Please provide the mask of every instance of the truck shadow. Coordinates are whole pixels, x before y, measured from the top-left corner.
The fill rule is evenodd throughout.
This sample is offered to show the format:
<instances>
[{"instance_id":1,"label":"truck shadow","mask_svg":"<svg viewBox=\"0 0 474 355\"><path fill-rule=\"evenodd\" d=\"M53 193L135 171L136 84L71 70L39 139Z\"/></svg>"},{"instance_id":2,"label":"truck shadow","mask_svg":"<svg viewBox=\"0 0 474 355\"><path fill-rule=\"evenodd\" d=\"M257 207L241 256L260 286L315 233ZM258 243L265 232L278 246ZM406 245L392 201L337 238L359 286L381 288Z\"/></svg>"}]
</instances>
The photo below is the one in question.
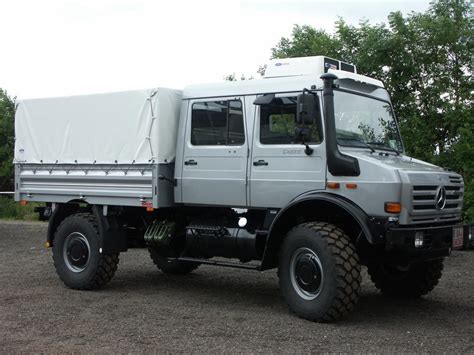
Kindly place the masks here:
<instances>
[{"instance_id":1,"label":"truck shadow","mask_svg":"<svg viewBox=\"0 0 474 355\"><path fill-rule=\"evenodd\" d=\"M194 273L187 275L167 275L160 272L146 272L139 275L129 273L122 275L107 286L102 292L124 292L128 295L133 294L146 298L159 296L171 297L185 305L189 299L204 306L209 305L215 305L243 310L254 310L257 305L264 313L269 313L275 316L289 316L296 321L304 321L292 315L280 297L278 279L275 272L267 272L258 274L233 270L226 273L216 273L205 270L199 270ZM468 303L455 302L453 298L449 300L443 299L435 289L432 294L420 299L397 299L388 297L381 294L368 282L364 282L359 302L353 312L335 325L347 327L375 324L379 327L392 327L395 323L399 326L405 326L409 329L416 328L420 322L425 320L434 327L456 325L456 317L464 317L468 314L472 314L474 310Z\"/></svg>"},{"instance_id":2,"label":"truck shadow","mask_svg":"<svg viewBox=\"0 0 474 355\"><path fill-rule=\"evenodd\" d=\"M184 304L190 297L196 302L219 304L226 304L239 305L243 308L250 304L257 304L262 307L285 309L279 294L278 280L275 273L267 273L259 274L243 271L233 270L227 274L199 270L187 275L168 275L159 271L136 274L126 274L116 278L102 291L111 292L127 291L127 294L137 293L145 297L159 294L178 298L182 298Z\"/></svg>"},{"instance_id":3,"label":"truck shadow","mask_svg":"<svg viewBox=\"0 0 474 355\"><path fill-rule=\"evenodd\" d=\"M456 324L458 317L465 317L466 314L472 313L474 309L469 305L465 303L453 302L449 300L440 299L437 295L436 289L431 294L419 299L399 299L382 295L375 290L363 290L360 299L355 309L351 315L340 322L343 324L360 326L366 324L376 324L381 327L403 326L407 326L407 332L416 328L423 322L423 327L449 327Z\"/></svg>"}]
</instances>

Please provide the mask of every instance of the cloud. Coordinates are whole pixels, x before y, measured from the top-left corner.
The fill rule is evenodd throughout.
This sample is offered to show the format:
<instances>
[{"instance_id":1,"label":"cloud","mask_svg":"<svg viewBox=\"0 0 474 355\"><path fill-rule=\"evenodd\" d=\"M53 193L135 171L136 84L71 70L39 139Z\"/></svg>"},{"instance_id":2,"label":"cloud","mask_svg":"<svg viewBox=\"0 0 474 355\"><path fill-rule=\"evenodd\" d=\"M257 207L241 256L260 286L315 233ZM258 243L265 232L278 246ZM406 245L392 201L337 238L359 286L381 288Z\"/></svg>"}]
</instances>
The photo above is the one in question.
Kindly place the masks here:
<instances>
[{"instance_id":1,"label":"cloud","mask_svg":"<svg viewBox=\"0 0 474 355\"><path fill-rule=\"evenodd\" d=\"M138 1L126 0L47 0L43 1L27 0L2 1L0 16L0 31L4 33L0 55L0 87L7 89L10 93L24 98L78 94L159 86L167 86L181 88L187 84L222 80L224 74L233 73L257 76L256 71L270 56L270 50L282 36L289 36L294 24L308 24L331 31L338 15L356 22L363 16L374 22L381 22L389 12L400 8L421 11L427 8L428 1L411 2L401 1L385 1L343 2L258 0L250 1L177 1L167 2L147 0Z\"/></svg>"}]
</instances>

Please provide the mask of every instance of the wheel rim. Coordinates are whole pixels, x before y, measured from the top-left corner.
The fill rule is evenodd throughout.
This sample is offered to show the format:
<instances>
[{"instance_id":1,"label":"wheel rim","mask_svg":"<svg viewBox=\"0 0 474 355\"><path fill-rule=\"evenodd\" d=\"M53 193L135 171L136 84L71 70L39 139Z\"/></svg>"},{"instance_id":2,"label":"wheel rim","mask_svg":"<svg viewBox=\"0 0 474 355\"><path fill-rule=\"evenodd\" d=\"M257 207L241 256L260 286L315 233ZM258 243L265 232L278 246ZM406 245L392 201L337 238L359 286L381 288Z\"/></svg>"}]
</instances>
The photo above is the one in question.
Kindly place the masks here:
<instances>
[{"instance_id":1,"label":"wheel rim","mask_svg":"<svg viewBox=\"0 0 474 355\"><path fill-rule=\"evenodd\" d=\"M291 282L293 287L300 297L307 300L312 300L318 297L322 289L324 278L323 269L319 258L315 252L308 248L303 247L296 250L293 254L290 263L290 274Z\"/></svg>"},{"instance_id":2,"label":"wheel rim","mask_svg":"<svg viewBox=\"0 0 474 355\"><path fill-rule=\"evenodd\" d=\"M90 246L88 241L86 237L82 234L78 232L73 232L66 237L63 247L63 258L68 269L73 272L78 273L84 271L87 267L89 263L90 259Z\"/></svg>"}]
</instances>

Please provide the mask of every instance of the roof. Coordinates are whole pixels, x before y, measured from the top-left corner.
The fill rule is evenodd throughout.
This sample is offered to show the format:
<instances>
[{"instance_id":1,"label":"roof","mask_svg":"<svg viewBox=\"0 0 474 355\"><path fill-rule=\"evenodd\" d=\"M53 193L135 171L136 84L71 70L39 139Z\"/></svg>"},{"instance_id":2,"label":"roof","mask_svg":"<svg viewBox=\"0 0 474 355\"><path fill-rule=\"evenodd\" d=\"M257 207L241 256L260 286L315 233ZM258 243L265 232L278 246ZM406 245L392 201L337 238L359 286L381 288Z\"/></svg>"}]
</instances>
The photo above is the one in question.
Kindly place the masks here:
<instances>
[{"instance_id":1,"label":"roof","mask_svg":"<svg viewBox=\"0 0 474 355\"><path fill-rule=\"evenodd\" d=\"M184 88L183 95L183 99L214 97L239 96L260 94L265 93L274 93L283 92L300 91L304 88L310 88L313 84L318 88L322 88L322 81L317 75L306 75L304 76L298 76L248 80L236 81L228 81L216 83L191 85Z\"/></svg>"},{"instance_id":2,"label":"roof","mask_svg":"<svg viewBox=\"0 0 474 355\"><path fill-rule=\"evenodd\" d=\"M331 69L327 71L336 75L340 81L345 80L354 80L352 81L358 82L365 83L370 85L379 87L384 88L384 85L382 81L375 79L371 78L367 76L357 74L346 71Z\"/></svg>"},{"instance_id":3,"label":"roof","mask_svg":"<svg viewBox=\"0 0 474 355\"><path fill-rule=\"evenodd\" d=\"M191 85L184 88L183 95L183 99L193 99L198 98L240 96L270 93L297 92L305 88L310 89L313 85L318 89L322 89L323 83L318 75L310 74L312 75L297 75L285 77L277 77L237 81L227 81L216 83ZM369 85L384 88L383 83L378 80L361 75L343 71L330 69L329 72L334 73L340 80L340 85L345 86L343 81L348 81L369 84Z\"/></svg>"}]
</instances>

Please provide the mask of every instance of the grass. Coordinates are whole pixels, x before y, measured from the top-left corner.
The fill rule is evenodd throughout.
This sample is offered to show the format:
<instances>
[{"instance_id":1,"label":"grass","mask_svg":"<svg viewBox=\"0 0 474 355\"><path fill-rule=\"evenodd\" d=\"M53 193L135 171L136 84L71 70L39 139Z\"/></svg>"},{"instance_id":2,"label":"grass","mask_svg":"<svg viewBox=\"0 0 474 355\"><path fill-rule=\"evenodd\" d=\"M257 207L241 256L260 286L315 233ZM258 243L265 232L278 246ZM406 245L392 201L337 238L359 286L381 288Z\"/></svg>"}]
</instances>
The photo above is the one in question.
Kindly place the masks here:
<instances>
[{"instance_id":1,"label":"grass","mask_svg":"<svg viewBox=\"0 0 474 355\"><path fill-rule=\"evenodd\" d=\"M0 196L0 219L28 220L38 220L38 214L34 212L34 208L41 205L38 203L30 203L24 206L20 205L19 203L14 201L13 196Z\"/></svg>"}]
</instances>

